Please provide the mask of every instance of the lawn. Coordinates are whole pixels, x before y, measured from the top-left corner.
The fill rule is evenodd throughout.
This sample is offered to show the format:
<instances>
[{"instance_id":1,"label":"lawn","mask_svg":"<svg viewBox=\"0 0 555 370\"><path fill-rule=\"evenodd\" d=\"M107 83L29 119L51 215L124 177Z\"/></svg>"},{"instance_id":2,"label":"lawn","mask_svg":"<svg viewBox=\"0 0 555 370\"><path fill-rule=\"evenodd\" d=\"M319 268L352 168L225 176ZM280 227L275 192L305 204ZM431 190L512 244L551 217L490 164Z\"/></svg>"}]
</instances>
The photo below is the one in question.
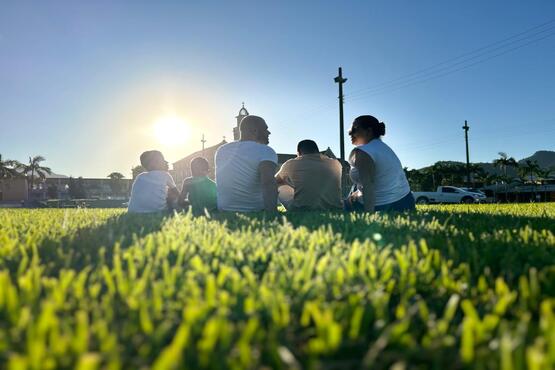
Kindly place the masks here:
<instances>
[{"instance_id":1,"label":"lawn","mask_svg":"<svg viewBox=\"0 0 555 370\"><path fill-rule=\"evenodd\" d=\"M269 218L262 215L215 215L197 218L187 214L167 215L129 215L118 209L84 209L0 210L0 369L136 369L229 368L334 369L357 368L384 369L547 369L555 367L555 204L422 206L413 214L325 214L303 213Z\"/></svg>"}]
</instances>

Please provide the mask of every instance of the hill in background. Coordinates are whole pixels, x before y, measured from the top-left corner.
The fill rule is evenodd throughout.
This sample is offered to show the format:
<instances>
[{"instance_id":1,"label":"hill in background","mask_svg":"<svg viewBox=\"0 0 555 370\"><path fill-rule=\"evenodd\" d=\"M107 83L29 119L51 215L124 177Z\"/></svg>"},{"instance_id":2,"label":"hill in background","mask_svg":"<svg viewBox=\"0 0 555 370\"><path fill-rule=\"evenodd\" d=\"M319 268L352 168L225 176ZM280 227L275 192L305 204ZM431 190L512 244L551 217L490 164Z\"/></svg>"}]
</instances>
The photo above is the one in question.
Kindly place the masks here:
<instances>
[{"instance_id":1,"label":"hill in background","mask_svg":"<svg viewBox=\"0 0 555 370\"><path fill-rule=\"evenodd\" d=\"M525 162L526 160L537 161L539 166L545 169L550 169L555 168L555 151L551 151L541 150L543 151L538 151L531 156L523 159L519 161L519 164Z\"/></svg>"},{"instance_id":2,"label":"hill in background","mask_svg":"<svg viewBox=\"0 0 555 370\"><path fill-rule=\"evenodd\" d=\"M536 161L542 169L551 169L555 170L555 151L541 150L543 151L538 151L531 156L518 160L519 165L524 164L526 160ZM481 166L487 173L492 174L499 175L503 174L502 169L493 165L493 163L478 162L474 164ZM517 172L513 167L507 169L507 174L510 176L516 176ZM450 161L439 161L447 164L464 164L464 162ZM428 166L418 169L420 170L424 170L432 166Z\"/></svg>"}]
</instances>

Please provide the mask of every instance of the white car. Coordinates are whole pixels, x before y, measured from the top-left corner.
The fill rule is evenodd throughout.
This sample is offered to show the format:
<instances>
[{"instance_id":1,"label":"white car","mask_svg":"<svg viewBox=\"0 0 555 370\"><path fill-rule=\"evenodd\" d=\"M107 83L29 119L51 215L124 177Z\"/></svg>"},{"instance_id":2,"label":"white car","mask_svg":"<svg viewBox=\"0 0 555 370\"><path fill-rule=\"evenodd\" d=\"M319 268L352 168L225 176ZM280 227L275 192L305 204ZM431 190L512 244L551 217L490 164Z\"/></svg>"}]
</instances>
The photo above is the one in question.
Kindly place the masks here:
<instances>
[{"instance_id":1,"label":"white car","mask_svg":"<svg viewBox=\"0 0 555 370\"><path fill-rule=\"evenodd\" d=\"M417 204L426 204L449 203L476 203L484 201L487 197L482 193L468 191L457 187L447 186L439 186L436 192L413 192L414 197Z\"/></svg>"}]
</instances>

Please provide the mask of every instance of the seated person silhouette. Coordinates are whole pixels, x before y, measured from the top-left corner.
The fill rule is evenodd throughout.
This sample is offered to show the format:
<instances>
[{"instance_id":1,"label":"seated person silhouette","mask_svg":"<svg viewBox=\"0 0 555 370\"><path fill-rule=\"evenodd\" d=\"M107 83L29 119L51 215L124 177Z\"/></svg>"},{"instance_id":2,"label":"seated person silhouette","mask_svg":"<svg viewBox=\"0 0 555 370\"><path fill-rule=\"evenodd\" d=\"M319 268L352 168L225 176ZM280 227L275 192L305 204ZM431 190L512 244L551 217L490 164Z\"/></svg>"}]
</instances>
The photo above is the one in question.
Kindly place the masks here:
<instances>
[{"instance_id":1,"label":"seated person silhouette","mask_svg":"<svg viewBox=\"0 0 555 370\"><path fill-rule=\"evenodd\" d=\"M183 182L182 190L179 199L179 204L184 207L190 207L194 215L198 215L202 214L206 211L211 211L217 209L216 184L208 176L210 168L208 161L205 158L197 157L190 161L190 168L192 176L185 179Z\"/></svg>"},{"instance_id":2,"label":"seated person silhouette","mask_svg":"<svg viewBox=\"0 0 555 370\"><path fill-rule=\"evenodd\" d=\"M343 206L341 195L341 165L339 161L328 157L320 153L317 144L311 140L302 140L297 147L297 157L286 161L276 175L276 180L279 187L280 201L288 210L316 210L320 211L331 210L341 210ZM287 186L291 187L293 191L288 191Z\"/></svg>"},{"instance_id":3,"label":"seated person silhouette","mask_svg":"<svg viewBox=\"0 0 555 370\"><path fill-rule=\"evenodd\" d=\"M277 185L274 177L277 165L277 154L272 148L268 146L270 133L267 124L261 117L250 115L242 119L239 126L240 134L240 140L223 145L217 151L215 155L215 165L218 209L224 211L246 212L255 211L262 211L275 212L277 205Z\"/></svg>"},{"instance_id":4,"label":"seated person silhouette","mask_svg":"<svg viewBox=\"0 0 555 370\"><path fill-rule=\"evenodd\" d=\"M173 208L177 200L179 194L174 181L168 170L168 163L164 158L161 152L156 150L151 150L141 154L140 159L141 165L147 170L137 176L133 183L128 208L128 212L133 213L146 213L163 211Z\"/></svg>"}]
</instances>

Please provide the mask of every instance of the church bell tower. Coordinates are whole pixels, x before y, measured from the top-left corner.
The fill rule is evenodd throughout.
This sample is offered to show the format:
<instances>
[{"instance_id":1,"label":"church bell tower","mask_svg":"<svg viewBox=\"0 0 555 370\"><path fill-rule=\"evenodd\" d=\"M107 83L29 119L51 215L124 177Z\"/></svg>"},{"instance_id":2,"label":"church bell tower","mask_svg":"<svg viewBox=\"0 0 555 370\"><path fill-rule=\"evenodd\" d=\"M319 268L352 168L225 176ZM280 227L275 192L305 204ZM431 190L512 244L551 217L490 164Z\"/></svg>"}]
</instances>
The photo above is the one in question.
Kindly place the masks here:
<instances>
[{"instance_id":1,"label":"church bell tower","mask_svg":"<svg viewBox=\"0 0 555 370\"><path fill-rule=\"evenodd\" d=\"M239 127L241 120L245 117L249 115L249 114L245 107L244 108L244 103L242 103L242 107L236 117L237 123L236 127L233 128L233 133L234 141L238 141L240 138L240 132Z\"/></svg>"}]
</instances>

